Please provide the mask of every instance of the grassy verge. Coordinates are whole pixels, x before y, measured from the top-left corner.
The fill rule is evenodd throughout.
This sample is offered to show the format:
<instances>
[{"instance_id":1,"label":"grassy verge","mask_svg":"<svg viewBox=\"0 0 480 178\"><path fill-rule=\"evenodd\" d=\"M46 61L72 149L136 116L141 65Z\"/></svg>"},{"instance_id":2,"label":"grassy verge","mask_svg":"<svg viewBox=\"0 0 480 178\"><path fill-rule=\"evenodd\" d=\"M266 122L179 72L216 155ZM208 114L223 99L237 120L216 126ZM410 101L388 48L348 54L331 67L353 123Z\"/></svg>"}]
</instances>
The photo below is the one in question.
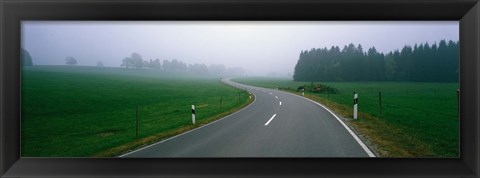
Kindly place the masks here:
<instances>
[{"instance_id":1,"label":"grassy verge","mask_svg":"<svg viewBox=\"0 0 480 178\"><path fill-rule=\"evenodd\" d=\"M21 147L21 157L83 157L88 156L105 157L116 156L129 151L200 126L233 112L247 105L251 101L247 92L224 84L217 78L207 78L178 73L167 73L162 71L109 68L53 66L37 66L23 69L22 74ZM196 105L196 125L191 124L191 104ZM139 113L139 130L137 138L135 125L137 106Z\"/></svg>"},{"instance_id":2,"label":"grassy verge","mask_svg":"<svg viewBox=\"0 0 480 178\"><path fill-rule=\"evenodd\" d=\"M381 83L365 82L344 82L342 83L321 83L338 89L341 93L335 94L325 94L306 92L304 96L321 103L330 108L342 118L373 150L378 155L384 157L459 157L458 125L456 91L458 84L454 83L430 83L388 82ZM295 82L290 80L262 78L242 78L235 81L252 85L270 88L278 88L296 94L301 94L296 91L297 87L311 84L311 82ZM353 91L359 94L359 119L353 121L352 117ZM382 91L382 114L380 112L378 91Z\"/></svg>"}]
</instances>

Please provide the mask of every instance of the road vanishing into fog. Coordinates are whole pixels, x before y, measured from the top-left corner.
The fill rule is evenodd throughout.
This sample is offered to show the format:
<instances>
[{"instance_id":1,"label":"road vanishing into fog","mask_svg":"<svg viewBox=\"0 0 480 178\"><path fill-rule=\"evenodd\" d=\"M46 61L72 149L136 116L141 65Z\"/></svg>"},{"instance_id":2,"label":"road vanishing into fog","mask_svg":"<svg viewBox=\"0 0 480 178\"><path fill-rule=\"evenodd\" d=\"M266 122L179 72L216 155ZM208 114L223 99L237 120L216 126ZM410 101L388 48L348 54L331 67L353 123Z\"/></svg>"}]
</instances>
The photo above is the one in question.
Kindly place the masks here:
<instances>
[{"instance_id":1,"label":"road vanishing into fog","mask_svg":"<svg viewBox=\"0 0 480 178\"><path fill-rule=\"evenodd\" d=\"M374 155L362 141L335 115L319 104L300 96L278 90L249 86L232 82L228 79L223 79L223 82L239 88L245 89L256 95L253 103L239 111L207 125L128 153L119 157L248 157L374 157Z\"/></svg>"}]
</instances>

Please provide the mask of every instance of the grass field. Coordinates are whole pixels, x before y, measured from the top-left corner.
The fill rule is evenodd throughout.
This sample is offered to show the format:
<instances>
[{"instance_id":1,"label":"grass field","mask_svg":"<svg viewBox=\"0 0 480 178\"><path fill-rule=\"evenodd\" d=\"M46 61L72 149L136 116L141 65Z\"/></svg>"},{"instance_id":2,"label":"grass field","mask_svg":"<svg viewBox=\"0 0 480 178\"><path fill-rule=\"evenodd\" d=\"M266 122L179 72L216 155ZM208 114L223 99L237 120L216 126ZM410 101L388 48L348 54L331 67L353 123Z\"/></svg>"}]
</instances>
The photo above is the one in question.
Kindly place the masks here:
<instances>
[{"instance_id":1,"label":"grass field","mask_svg":"<svg viewBox=\"0 0 480 178\"><path fill-rule=\"evenodd\" d=\"M334 82L326 83L321 83L337 89L341 92L337 94L325 94L306 92L306 96L328 106L344 117L353 118L353 91L359 94L359 102L358 106L360 114L358 120L346 119L348 124L363 136L374 148L378 155L390 157L459 157L459 128L457 112L457 96L456 91L459 86L458 83L425 83L403 82L344 82L338 83ZM239 82L262 87L273 88L277 87L299 94L295 90L300 86L311 85L311 82L297 82L285 79L259 78L251 78L233 79ZM382 115L379 109L379 91L382 91Z\"/></svg>"},{"instance_id":2,"label":"grass field","mask_svg":"<svg viewBox=\"0 0 480 178\"><path fill-rule=\"evenodd\" d=\"M190 76L185 74L166 73L161 71L112 68L55 66L37 66L22 69L21 156L26 157L78 157L91 156L102 157L117 156L128 151L199 126L208 122L226 115L246 105L251 101L246 92L221 83L219 78L206 78ZM194 127L191 123L191 104L196 105L196 115L197 123ZM135 125L136 111L139 106L139 135L136 139Z\"/></svg>"}]
</instances>

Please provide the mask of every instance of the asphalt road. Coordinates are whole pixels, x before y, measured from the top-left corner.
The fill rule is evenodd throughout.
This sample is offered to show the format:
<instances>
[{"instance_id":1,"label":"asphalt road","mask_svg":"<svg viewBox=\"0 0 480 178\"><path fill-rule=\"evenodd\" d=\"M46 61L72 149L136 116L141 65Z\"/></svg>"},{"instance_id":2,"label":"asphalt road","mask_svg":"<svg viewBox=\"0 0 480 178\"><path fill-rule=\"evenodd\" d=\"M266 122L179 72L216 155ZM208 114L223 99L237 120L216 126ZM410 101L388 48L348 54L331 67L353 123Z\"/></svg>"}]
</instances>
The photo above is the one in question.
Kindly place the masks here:
<instances>
[{"instance_id":1,"label":"asphalt road","mask_svg":"<svg viewBox=\"0 0 480 178\"><path fill-rule=\"evenodd\" d=\"M234 83L224 78L224 82L249 91L255 95L255 101L245 108L233 114L209 124L191 131L128 153L120 157L370 157L375 156L357 136L327 109L314 102L302 97L278 90L256 87Z\"/></svg>"}]
</instances>

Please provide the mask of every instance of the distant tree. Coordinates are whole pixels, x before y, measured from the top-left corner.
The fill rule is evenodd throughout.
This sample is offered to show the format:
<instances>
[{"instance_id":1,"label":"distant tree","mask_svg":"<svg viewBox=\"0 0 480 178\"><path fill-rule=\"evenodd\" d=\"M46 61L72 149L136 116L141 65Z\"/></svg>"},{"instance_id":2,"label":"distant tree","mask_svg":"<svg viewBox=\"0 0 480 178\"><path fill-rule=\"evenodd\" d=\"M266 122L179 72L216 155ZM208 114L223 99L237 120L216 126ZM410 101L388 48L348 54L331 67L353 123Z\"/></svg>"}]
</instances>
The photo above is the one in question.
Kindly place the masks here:
<instances>
[{"instance_id":1,"label":"distant tree","mask_svg":"<svg viewBox=\"0 0 480 178\"><path fill-rule=\"evenodd\" d=\"M154 60L153 60L150 65L151 65L151 68L157 69L161 69L161 64L159 59L158 58Z\"/></svg>"},{"instance_id":2,"label":"distant tree","mask_svg":"<svg viewBox=\"0 0 480 178\"><path fill-rule=\"evenodd\" d=\"M76 65L77 64L77 60L75 58L71 57L66 57L65 61L67 65Z\"/></svg>"},{"instance_id":3,"label":"distant tree","mask_svg":"<svg viewBox=\"0 0 480 178\"><path fill-rule=\"evenodd\" d=\"M22 64L24 66L31 66L33 65L33 61L31 56L29 52L26 50L22 48L21 50L21 54Z\"/></svg>"},{"instance_id":4,"label":"distant tree","mask_svg":"<svg viewBox=\"0 0 480 178\"><path fill-rule=\"evenodd\" d=\"M103 67L104 66L102 61L98 61L97 64L98 67Z\"/></svg>"},{"instance_id":5,"label":"distant tree","mask_svg":"<svg viewBox=\"0 0 480 178\"><path fill-rule=\"evenodd\" d=\"M133 64L134 64L133 66L138 69L141 69L144 65L143 59L141 55L137 53L132 53L130 58L133 60Z\"/></svg>"},{"instance_id":6,"label":"distant tree","mask_svg":"<svg viewBox=\"0 0 480 178\"><path fill-rule=\"evenodd\" d=\"M129 67L133 67L134 65L132 58L128 57L124 57L126 58L122 59L122 62L121 67L124 67L128 69Z\"/></svg>"},{"instance_id":7,"label":"distant tree","mask_svg":"<svg viewBox=\"0 0 480 178\"><path fill-rule=\"evenodd\" d=\"M134 52L134 53L131 54L130 57L126 57L122 59L122 62L121 67L124 67L128 69L128 68L133 67L137 69L141 69L142 67L146 67L146 65L144 65L144 62L142 56L139 54Z\"/></svg>"}]
</instances>

